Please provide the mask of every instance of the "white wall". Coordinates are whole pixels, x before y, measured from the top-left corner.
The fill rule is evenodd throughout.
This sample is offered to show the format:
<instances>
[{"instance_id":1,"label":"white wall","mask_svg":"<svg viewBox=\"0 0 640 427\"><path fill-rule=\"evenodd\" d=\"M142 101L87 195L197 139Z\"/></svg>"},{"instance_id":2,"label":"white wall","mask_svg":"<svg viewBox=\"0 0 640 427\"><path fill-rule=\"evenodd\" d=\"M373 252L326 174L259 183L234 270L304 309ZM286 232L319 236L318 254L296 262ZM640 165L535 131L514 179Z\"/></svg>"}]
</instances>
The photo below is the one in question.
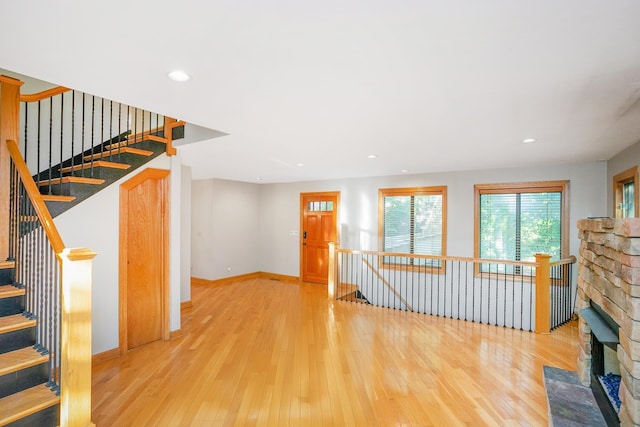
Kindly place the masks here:
<instances>
[{"instance_id":1,"label":"white wall","mask_svg":"<svg viewBox=\"0 0 640 427\"><path fill-rule=\"evenodd\" d=\"M258 219L263 213L259 207L259 189L258 185L215 179L208 180L194 180L192 184L192 210L191 214L192 236L191 248L192 264L192 276L205 279L212 280L255 272L259 270L257 245L259 240Z\"/></svg>"},{"instance_id":2,"label":"white wall","mask_svg":"<svg viewBox=\"0 0 640 427\"><path fill-rule=\"evenodd\" d=\"M614 215L613 210L613 176L614 176L631 168L640 164L640 141L624 150L612 158L607 163L607 192L608 196L607 201L607 216L611 217ZM640 191L640 189L636 189L636 191Z\"/></svg>"},{"instance_id":3,"label":"white wall","mask_svg":"<svg viewBox=\"0 0 640 427\"><path fill-rule=\"evenodd\" d=\"M192 171L190 167L182 165L181 172L181 188L180 192L181 202L180 234L181 242L180 287L181 291L180 302L191 301L191 288L190 284L191 278L191 181Z\"/></svg>"},{"instance_id":4,"label":"white wall","mask_svg":"<svg viewBox=\"0 0 640 427\"><path fill-rule=\"evenodd\" d=\"M396 176L280 184L249 184L215 180L194 181L192 197L192 217L193 223L192 262L193 276L212 279L256 271L262 271L299 277L299 236L291 236L290 230L300 231L300 192L337 191L341 193L339 217L340 225L340 246L351 249L378 250L377 232L378 226L378 189L385 188L443 185L448 187L448 205L447 254L454 256L473 256L474 184L559 180L570 180L570 252L575 255L578 251L576 221L581 218L606 215L606 162L574 165L559 165L525 169L502 169L478 171ZM241 271L224 272L224 267L233 261L232 254L244 254L242 248L249 245L258 247L257 266L251 267L250 263ZM245 232L241 227L251 227L252 215L246 214L240 221L236 210L245 208L254 210L253 218L258 224L257 238ZM237 203L239 209L228 208ZM219 256L229 261L219 261Z\"/></svg>"},{"instance_id":5,"label":"white wall","mask_svg":"<svg viewBox=\"0 0 640 427\"><path fill-rule=\"evenodd\" d=\"M93 262L92 291L92 353L96 354L117 348L119 344L118 277L119 253L119 195L120 185L148 167L163 169L172 169L170 157L161 155L137 170L57 217L55 221L66 247L87 247L98 253ZM179 329L180 325L180 300L175 297L180 294L180 283L175 283L173 279L170 284L170 317L171 330ZM170 200L171 235L170 239L174 239L177 232L173 221L180 222L180 205ZM171 178L171 185L180 185L180 178L175 179L174 173ZM175 266L175 261L171 259L171 267Z\"/></svg>"}]
</instances>

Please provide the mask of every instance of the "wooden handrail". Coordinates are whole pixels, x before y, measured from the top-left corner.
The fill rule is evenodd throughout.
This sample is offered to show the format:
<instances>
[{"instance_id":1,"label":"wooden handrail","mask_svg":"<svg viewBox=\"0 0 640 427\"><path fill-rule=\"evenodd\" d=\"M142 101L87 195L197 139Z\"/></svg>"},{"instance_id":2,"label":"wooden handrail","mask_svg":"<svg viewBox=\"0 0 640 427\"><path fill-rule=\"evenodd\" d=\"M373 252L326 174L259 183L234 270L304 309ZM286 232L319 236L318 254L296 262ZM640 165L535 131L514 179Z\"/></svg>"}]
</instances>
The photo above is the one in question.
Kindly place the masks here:
<instances>
[{"instance_id":1,"label":"wooden handrail","mask_svg":"<svg viewBox=\"0 0 640 427\"><path fill-rule=\"evenodd\" d=\"M524 266L537 267L539 263L530 261L517 261L505 260L489 259L465 257L451 256L424 255L418 254L397 253L391 252L382 252L363 250L355 250L336 248L336 252L350 254L355 254L372 255L384 257L408 257L422 259L430 259L444 261L454 261L478 263L502 264Z\"/></svg>"},{"instance_id":2,"label":"wooden handrail","mask_svg":"<svg viewBox=\"0 0 640 427\"><path fill-rule=\"evenodd\" d=\"M575 256L570 256L570 257L556 261L554 261L550 262L550 266L556 266L563 265L572 264L576 263L577 260Z\"/></svg>"},{"instance_id":3,"label":"wooden handrail","mask_svg":"<svg viewBox=\"0 0 640 427\"><path fill-rule=\"evenodd\" d=\"M23 159L16 142L8 139L5 143L10 156L21 179L25 189L39 218L41 223L54 251L57 255L61 254L65 247L61 237L54 223L50 213Z\"/></svg>"},{"instance_id":4,"label":"wooden handrail","mask_svg":"<svg viewBox=\"0 0 640 427\"><path fill-rule=\"evenodd\" d=\"M20 102L34 102L49 98L63 93L68 91L72 89L70 89L62 86L58 86L47 90L32 94L20 94Z\"/></svg>"}]
</instances>

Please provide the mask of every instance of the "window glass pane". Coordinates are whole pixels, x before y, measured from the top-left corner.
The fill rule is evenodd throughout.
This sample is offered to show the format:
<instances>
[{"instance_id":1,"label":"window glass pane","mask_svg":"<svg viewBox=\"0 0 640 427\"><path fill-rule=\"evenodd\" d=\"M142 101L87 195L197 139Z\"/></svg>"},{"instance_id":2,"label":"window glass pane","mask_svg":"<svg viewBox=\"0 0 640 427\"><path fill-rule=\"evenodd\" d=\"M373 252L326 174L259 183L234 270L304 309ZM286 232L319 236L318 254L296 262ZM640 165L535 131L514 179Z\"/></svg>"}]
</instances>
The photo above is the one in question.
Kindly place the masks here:
<instances>
[{"instance_id":1,"label":"window glass pane","mask_svg":"<svg viewBox=\"0 0 640 427\"><path fill-rule=\"evenodd\" d=\"M508 260L535 261L535 253L546 253L551 255L553 260L560 260L562 244L561 240L562 192L543 193L480 194L480 258ZM516 272L521 272L519 267L507 266L503 268L505 273ZM484 271L493 271L489 265Z\"/></svg>"},{"instance_id":2,"label":"window glass pane","mask_svg":"<svg viewBox=\"0 0 640 427\"><path fill-rule=\"evenodd\" d=\"M482 194L480 198L480 258L495 259L512 260L516 259L516 194Z\"/></svg>"},{"instance_id":3,"label":"window glass pane","mask_svg":"<svg viewBox=\"0 0 640 427\"><path fill-rule=\"evenodd\" d=\"M322 211L326 211L327 209L327 203L326 201L322 201L321 203L320 201L320 210Z\"/></svg>"},{"instance_id":4,"label":"window glass pane","mask_svg":"<svg viewBox=\"0 0 640 427\"><path fill-rule=\"evenodd\" d=\"M553 260L559 260L561 253L561 193L527 193L521 195L520 252L519 260L528 261L535 261L535 253L546 253L551 255Z\"/></svg>"},{"instance_id":5,"label":"window glass pane","mask_svg":"<svg viewBox=\"0 0 640 427\"><path fill-rule=\"evenodd\" d=\"M318 211L320 210L319 205L320 207L320 202L316 201L317 202L313 202L313 211Z\"/></svg>"},{"instance_id":6,"label":"window glass pane","mask_svg":"<svg viewBox=\"0 0 640 427\"><path fill-rule=\"evenodd\" d=\"M384 224L383 247L383 252L392 252L409 253L410 245L411 219L411 196L388 196L384 198Z\"/></svg>"},{"instance_id":7,"label":"window glass pane","mask_svg":"<svg viewBox=\"0 0 640 427\"><path fill-rule=\"evenodd\" d=\"M333 211L333 203L332 201L328 201L327 204L327 211Z\"/></svg>"},{"instance_id":8,"label":"window glass pane","mask_svg":"<svg viewBox=\"0 0 640 427\"><path fill-rule=\"evenodd\" d=\"M414 200L414 254L442 255L442 195L415 195Z\"/></svg>"},{"instance_id":9,"label":"window glass pane","mask_svg":"<svg viewBox=\"0 0 640 427\"><path fill-rule=\"evenodd\" d=\"M622 199L622 218L630 218L635 216L635 196L634 181L623 184Z\"/></svg>"},{"instance_id":10,"label":"window glass pane","mask_svg":"<svg viewBox=\"0 0 640 427\"><path fill-rule=\"evenodd\" d=\"M313 211L313 202L308 202L307 212L308 211L310 212Z\"/></svg>"}]
</instances>

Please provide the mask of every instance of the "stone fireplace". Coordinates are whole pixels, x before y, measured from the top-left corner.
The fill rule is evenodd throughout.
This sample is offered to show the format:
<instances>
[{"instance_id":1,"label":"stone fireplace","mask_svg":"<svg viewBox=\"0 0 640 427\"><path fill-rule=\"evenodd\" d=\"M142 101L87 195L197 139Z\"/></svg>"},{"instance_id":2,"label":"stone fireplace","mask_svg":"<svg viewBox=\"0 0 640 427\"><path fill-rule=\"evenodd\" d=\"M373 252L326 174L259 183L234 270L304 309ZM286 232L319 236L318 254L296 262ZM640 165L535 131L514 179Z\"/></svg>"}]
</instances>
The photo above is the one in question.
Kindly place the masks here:
<instances>
[{"instance_id":1,"label":"stone fireplace","mask_svg":"<svg viewBox=\"0 0 640 427\"><path fill-rule=\"evenodd\" d=\"M612 372L620 375L618 395L621 404L618 415L622 426L640 425L640 218L621 219L595 218L578 221L579 236L581 240L578 262L578 279L577 310L579 314L579 324L578 375L583 385L590 385L596 394L594 380L597 376Z\"/></svg>"}]
</instances>

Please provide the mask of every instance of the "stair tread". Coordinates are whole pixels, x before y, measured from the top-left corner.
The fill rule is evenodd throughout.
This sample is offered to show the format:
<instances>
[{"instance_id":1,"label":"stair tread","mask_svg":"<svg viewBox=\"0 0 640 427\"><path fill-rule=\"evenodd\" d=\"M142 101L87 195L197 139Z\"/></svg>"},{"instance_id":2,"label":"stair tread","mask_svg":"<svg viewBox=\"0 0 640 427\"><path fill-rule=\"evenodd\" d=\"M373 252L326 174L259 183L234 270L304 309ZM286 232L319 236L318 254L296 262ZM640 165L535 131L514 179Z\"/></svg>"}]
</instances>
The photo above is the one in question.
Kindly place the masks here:
<instances>
[{"instance_id":1,"label":"stair tread","mask_svg":"<svg viewBox=\"0 0 640 427\"><path fill-rule=\"evenodd\" d=\"M135 154L148 157L154 154L153 151L124 146L120 148L115 148L101 153L97 153L92 155L86 156L83 158L86 160L103 158L115 155L128 153L131 154Z\"/></svg>"},{"instance_id":2,"label":"stair tread","mask_svg":"<svg viewBox=\"0 0 640 427\"><path fill-rule=\"evenodd\" d=\"M0 261L0 269L13 268L15 267L15 262L13 261Z\"/></svg>"},{"instance_id":3,"label":"stair tread","mask_svg":"<svg viewBox=\"0 0 640 427\"><path fill-rule=\"evenodd\" d=\"M46 362L48 361L49 357L48 355L43 355L32 347L26 347L20 349L5 353L0 354L0 376L4 375Z\"/></svg>"},{"instance_id":4,"label":"stair tread","mask_svg":"<svg viewBox=\"0 0 640 427\"><path fill-rule=\"evenodd\" d=\"M0 425L4 425L18 420L42 410L60 403L60 398L45 385L42 384L5 397L0 400Z\"/></svg>"},{"instance_id":5,"label":"stair tread","mask_svg":"<svg viewBox=\"0 0 640 427\"><path fill-rule=\"evenodd\" d=\"M18 296L25 295L25 290L14 286L12 285L0 285L0 299L4 298L8 298Z\"/></svg>"},{"instance_id":6,"label":"stair tread","mask_svg":"<svg viewBox=\"0 0 640 427\"><path fill-rule=\"evenodd\" d=\"M90 162L78 165L71 167L62 168L61 171L62 173L66 173L86 169L93 167L101 167L117 169L129 169L132 165L122 163L106 161L102 160L97 160L99 161Z\"/></svg>"},{"instance_id":7,"label":"stair tread","mask_svg":"<svg viewBox=\"0 0 640 427\"><path fill-rule=\"evenodd\" d=\"M12 315L0 317L0 333L5 333L17 330L24 329L35 326L36 324L36 320L29 319L21 314Z\"/></svg>"},{"instance_id":8,"label":"stair tread","mask_svg":"<svg viewBox=\"0 0 640 427\"><path fill-rule=\"evenodd\" d=\"M46 201L65 202L69 202L74 200L77 198L74 196L54 195L42 195L43 200Z\"/></svg>"},{"instance_id":9,"label":"stair tread","mask_svg":"<svg viewBox=\"0 0 640 427\"><path fill-rule=\"evenodd\" d=\"M139 135L129 136L128 138L129 144L137 143L143 141L153 141L167 144L167 140L166 138L155 135L144 134L146 135L142 136L144 135Z\"/></svg>"},{"instance_id":10,"label":"stair tread","mask_svg":"<svg viewBox=\"0 0 640 427\"><path fill-rule=\"evenodd\" d=\"M81 177L71 176L66 176L61 179L59 178L54 178L50 180L41 181L37 184L40 186L46 186L59 184L75 183L98 185L102 184L106 181L104 179L94 178Z\"/></svg>"}]
</instances>

